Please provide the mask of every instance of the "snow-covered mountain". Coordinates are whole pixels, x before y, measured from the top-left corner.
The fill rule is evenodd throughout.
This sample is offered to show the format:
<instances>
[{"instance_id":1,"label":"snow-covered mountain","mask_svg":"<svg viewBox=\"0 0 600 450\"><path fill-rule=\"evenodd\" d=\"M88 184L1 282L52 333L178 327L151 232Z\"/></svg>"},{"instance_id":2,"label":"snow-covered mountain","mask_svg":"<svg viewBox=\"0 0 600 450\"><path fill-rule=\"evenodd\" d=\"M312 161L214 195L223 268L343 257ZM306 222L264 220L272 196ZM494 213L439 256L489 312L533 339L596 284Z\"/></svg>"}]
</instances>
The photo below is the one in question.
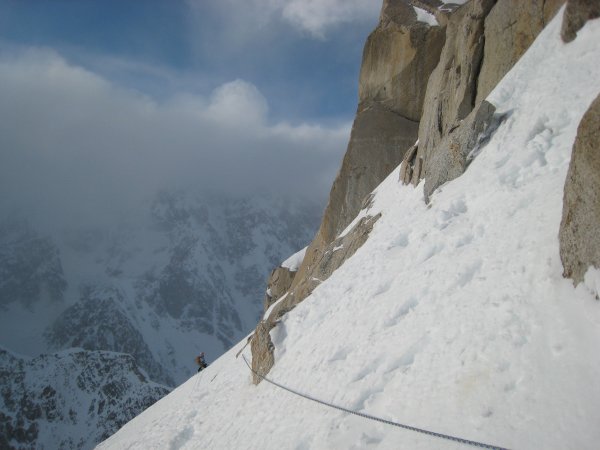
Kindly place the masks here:
<instances>
[{"instance_id":1,"label":"snow-covered mountain","mask_svg":"<svg viewBox=\"0 0 600 450\"><path fill-rule=\"evenodd\" d=\"M139 369L131 356L122 354L74 349L52 354L47 354L34 358L22 357L0 348L0 372L2 381L0 403L0 448L48 449L69 448L91 448L98 442L114 433L125 423L169 392L167 388L151 381Z\"/></svg>"},{"instance_id":2,"label":"snow-covered mountain","mask_svg":"<svg viewBox=\"0 0 600 450\"><path fill-rule=\"evenodd\" d=\"M261 312L266 279L271 268L308 242L318 220L319 208L311 204L271 198L237 199L214 196L199 197L181 193L161 192L152 203L146 220L127 221L111 229L81 230L62 230L53 234L43 234L25 222L4 221L0 238L0 289L3 312L0 325L0 340L5 347L22 354L34 356L44 351L56 351L72 347L130 353L153 380L172 386L193 374L193 356L203 349L210 359L218 356L249 332ZM26 329L19 325L25 322L31 325Z\"/></svg>"},{"instance_id":3,"label":"snow-covered mountain","mask_svg":"<svg viewBox=\"0 0 600 450\"><path fill-rule=\"evenodd\" d=\"M29 377L29 371L37 371L41 381L54 389L71 382L68 370L54 370L41 364L48 360L58 360L57 365L76 365L93 379L102 377L128 355L134 358L121 366L121 377L142 377L131 389L141 395L151 380L162 385L152 398L152 402L195 372L194 356L205 351L209 363L250 332L261 312L266 280L272 267L307 244L317 225L320 207L310 202L277 198L236 198L214 194L197 195L163 190L148 206L147 211L125 219L109 228L48 230L33 223L11 217L0 222L0 344L9 351L37 359L19 363L21 377ZM65 448L82 446L88 448L117 430L118 426L138 414L151 403L138 401L128 407L126 416L119 416L119 420L96 422L80 418L67 427L60 428ZM90 401L101 402L103 395L98 383L88 386L84 379L66 400L47 404L47 415L65 418L82 391L89 391ZM38 397L43 393L3 375L0 385L4 396L23 398ZM24 446L53 448L56 441L46 431L27 435ZM5 403L0 413L23 428L21 417L29 417L27 411L16 404ZM64 351L78 347L76 364L64 355ZM130 397L115 398L115 405L126 405ZM119 352L118 357L96 352Z\"/></svg>"},{"instance_id":4,"label":"snow-covered mountain","mask_svg":"<svg viewBox=\"0 0 600 450\"><path fill-rule=\"evenodd\" d=\"M243 340L199 375L190 379L98 447L102 449L139 448L319 448L439 449L466 448L464 443L400 428L324 406L263 381L256 385L243 357L268 378L301 393L364 415L483 443L488 448L596 449L600 438L600 360L597 356L600 338L600 267L589 267L581 285L564 278L558 243L565 181L581 119L600 92L600 20L589 20L594 2L571 1L563 30L583 26L571 43L561 39L564 6L510 71L511 62L497 60L504 54L513 58L524 39L521 27L545 26L546 6L527 2L470 0L446 9L440 1L385 1L381 28L371 42L392 28L397 13L420 7L429 27L447 27L438 67L429 79L420 129L435 128L437 136L420 136L415 150L378 185L366 202L336 193L356 187L352 172L334 184L330 201L347 215L351 202L363 206L352 222L340 225L329 241L325 236L336 229L330 216L304 257L311 267L301 268L287 291L271 306L252 337L252 352ZM363 245L341 262L330 255L346 251L344 237L351 236L369 216L374 222ZM476 101L485 86L477 77L490 76L491 66L501 81ZM511 35L511 42L495 49L489 31ZM361 145L361 129L355 124L347 158ZM416 9L410 26L424 35ZM478 113L490 110L478 132ZM587 130L597 145L600 130ZM328 263L342 264L336 271L325 270ZM316 269L330 276L326 280L316 277ZM588 242L598 254L600 242Z\"/></svg>"}]
</instances>

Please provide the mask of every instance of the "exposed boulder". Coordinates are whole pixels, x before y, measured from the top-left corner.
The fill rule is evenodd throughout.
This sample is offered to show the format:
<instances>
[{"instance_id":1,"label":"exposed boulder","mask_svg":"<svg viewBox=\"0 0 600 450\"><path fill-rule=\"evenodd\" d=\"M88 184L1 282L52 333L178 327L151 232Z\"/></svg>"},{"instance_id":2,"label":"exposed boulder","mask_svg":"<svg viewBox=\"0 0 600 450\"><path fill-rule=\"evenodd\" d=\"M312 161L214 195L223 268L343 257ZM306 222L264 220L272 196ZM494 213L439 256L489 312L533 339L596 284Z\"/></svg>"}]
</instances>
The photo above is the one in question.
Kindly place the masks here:
<instances>
[{"instance_id":1,"label":"exposed boulder","mask_svg":"<svg viewBox=\"0 0 600 450\"><path fill-rule=\"evenodd\" d=\"M474 108L477 94L477 82L483 56L484 38L484 22L488 13L495 4L495 0L471 0L450 16L446 30L446 39L439 63L429 78L425 100L425 106L419 128L419 144L416 158L423 159L423 169L420 177L427 177L432 163L431 159L434 151L444 136L459 125L461 120L465 119Z\"/></svg>"},{"instance_id":2,"label":"exposed boulder","mask_svg":"<svg viewBox=\"0 0 600 450\"><path fill-rule=\"evenodd\" d=\"M486 98L496 85L526 51L541 31L554 16L565 0L498 0L485 19L485 41L483 62L478 80L477 95L477 103Z\"/></svg>"},{"instance_id":3,"label":"exposed boulder","mask_svg":"<svg viewBox=\"0 0 600 450\"><path fill-rule=\"evenodd\" d=\"M600 1L596 0L569 0L565 11L562 25L561 34L562 40L565 42L572 42L576 37L578 32L585 24L589 20L600 17Z\"/></svg>"},{"instance_id":4,"label":"exposed boulder","mask_svg":"<svg viewBox=\"0 0 600 450\"><path fill-rule=\"evenodd\" d=\"M560 243L560 253L564 268L564 276L573 279L576 284L582 281L587 270L591 265L600 268L600 114L600 94L592 104L582 119L579 125L576 139L573 147L571 161L564 188L563 212L559 235Z\"/></svg>"}]
</instances>

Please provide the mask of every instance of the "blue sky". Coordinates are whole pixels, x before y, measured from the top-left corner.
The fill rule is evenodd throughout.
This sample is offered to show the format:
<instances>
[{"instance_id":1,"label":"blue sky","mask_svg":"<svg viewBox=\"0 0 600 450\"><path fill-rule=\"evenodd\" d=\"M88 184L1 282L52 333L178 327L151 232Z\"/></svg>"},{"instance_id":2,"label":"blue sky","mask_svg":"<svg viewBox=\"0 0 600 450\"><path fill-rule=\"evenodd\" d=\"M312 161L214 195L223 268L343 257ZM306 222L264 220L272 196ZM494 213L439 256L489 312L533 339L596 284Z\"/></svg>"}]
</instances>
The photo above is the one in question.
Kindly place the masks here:
<instances>
[{"instance_id":1,"label":"blue sky","mask_svg":"<svg viewBox=\"0 0 600 450\"><path fill-rule=\"evenodd\" d=\"M32 1L0 0L0 190L5 193L0 199L0 213L19 207L35 212L43 221L50 215L94 221L116 208L129 209L163 188L224 190L230 193L281 192L291 195L304 195L324 201L345 150L357 101L358 75L364 41L377 22L381 0L70 0Z\"/></svg>"},{"instance_id":2,"label":"blue sky","mask_svg":"<svg viewBox=\"0 0 600 450\"><path fill-rule=\"evenodd\" d=\"M203 0L192 1L166 0L79 0L24 1L2 0L0 4L0 36L9 43L55 49L71 63L81 65L116 83L162 98L182 90L198 93L206 93L227 81L242 79L255 85L268 100L273 116L299 120L338 119L347 120L355 110L358 72L364 40L375 24L380 6L380 0L343 1ZM316 17L314 23L304 16L294 19L283 14L290 4L304 5L307 11L299 14L312 14ZM348 18L341 12L339 20L317 17L342 8L348 9Z\"/></svg>"}]
</instances>

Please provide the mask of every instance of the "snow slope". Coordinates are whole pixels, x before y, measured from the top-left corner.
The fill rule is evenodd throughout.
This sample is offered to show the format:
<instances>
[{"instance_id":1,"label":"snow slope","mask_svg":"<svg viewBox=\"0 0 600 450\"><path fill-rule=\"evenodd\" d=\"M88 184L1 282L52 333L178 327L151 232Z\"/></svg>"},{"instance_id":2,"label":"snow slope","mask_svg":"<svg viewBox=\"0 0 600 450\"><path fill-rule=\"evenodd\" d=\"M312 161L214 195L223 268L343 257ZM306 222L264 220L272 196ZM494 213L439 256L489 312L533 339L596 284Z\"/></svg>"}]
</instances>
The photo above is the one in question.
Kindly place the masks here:
<instances>
[{"instance_id":1,"label":"snow slope","mask_svg":"<svg viewBox=\"0 0 600 450\"><path fill-rule=\"evenodd\" d=\"M364 246L272 331L276 363L269 375L273 380L326 401L402 423L505 447L524 449L596 449L600 438L600 304L597 300L600 272L590 269L586 282L575 289L569 280L562 279L557 238L561 215L563 186L578 123L599 90L600 20L589 22L573 43L564 45L559 37L561 12L487 99L502 113L510 113L462 177L447 184L434 194L429 208L423 202L422 184L415 188L399 185L397 169L377 188L375 202L368 214L384 213ZM197 377L193 377L98 447L103 449L148 448L308 448L453 449L463 445L373 422L307 401L264 382L253 387L247 366L234 355L243 346L244 340Z\"/></svg>"}]
</instances>

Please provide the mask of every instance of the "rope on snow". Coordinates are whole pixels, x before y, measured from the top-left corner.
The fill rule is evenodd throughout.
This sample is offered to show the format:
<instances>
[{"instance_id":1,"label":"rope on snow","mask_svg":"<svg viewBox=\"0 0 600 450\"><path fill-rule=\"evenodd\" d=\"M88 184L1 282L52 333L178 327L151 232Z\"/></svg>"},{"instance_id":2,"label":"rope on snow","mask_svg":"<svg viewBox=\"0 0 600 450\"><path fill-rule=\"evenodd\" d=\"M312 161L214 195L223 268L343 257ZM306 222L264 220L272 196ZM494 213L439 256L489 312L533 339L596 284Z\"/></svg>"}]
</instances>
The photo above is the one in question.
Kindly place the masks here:
<instances>
[{"instance_id":1,"label":"rope on snow","mask_svg":"<svg viewBox=\"0 0 600 450\"><path fill-rule=\"evenodd\" d=\"M498 450L509 450L506 448L492 445L435 432L407 425L395 422L367 414L352 410L321 400L299 392L278 383L256 372L250 365L244 355L243 358L250 371L269 383L287 391L293 394L323 405L332 408L370 420L424 434L432 436L457 442L462 444L474 446L487 449Z\"/></svg>"}]
</instances>

